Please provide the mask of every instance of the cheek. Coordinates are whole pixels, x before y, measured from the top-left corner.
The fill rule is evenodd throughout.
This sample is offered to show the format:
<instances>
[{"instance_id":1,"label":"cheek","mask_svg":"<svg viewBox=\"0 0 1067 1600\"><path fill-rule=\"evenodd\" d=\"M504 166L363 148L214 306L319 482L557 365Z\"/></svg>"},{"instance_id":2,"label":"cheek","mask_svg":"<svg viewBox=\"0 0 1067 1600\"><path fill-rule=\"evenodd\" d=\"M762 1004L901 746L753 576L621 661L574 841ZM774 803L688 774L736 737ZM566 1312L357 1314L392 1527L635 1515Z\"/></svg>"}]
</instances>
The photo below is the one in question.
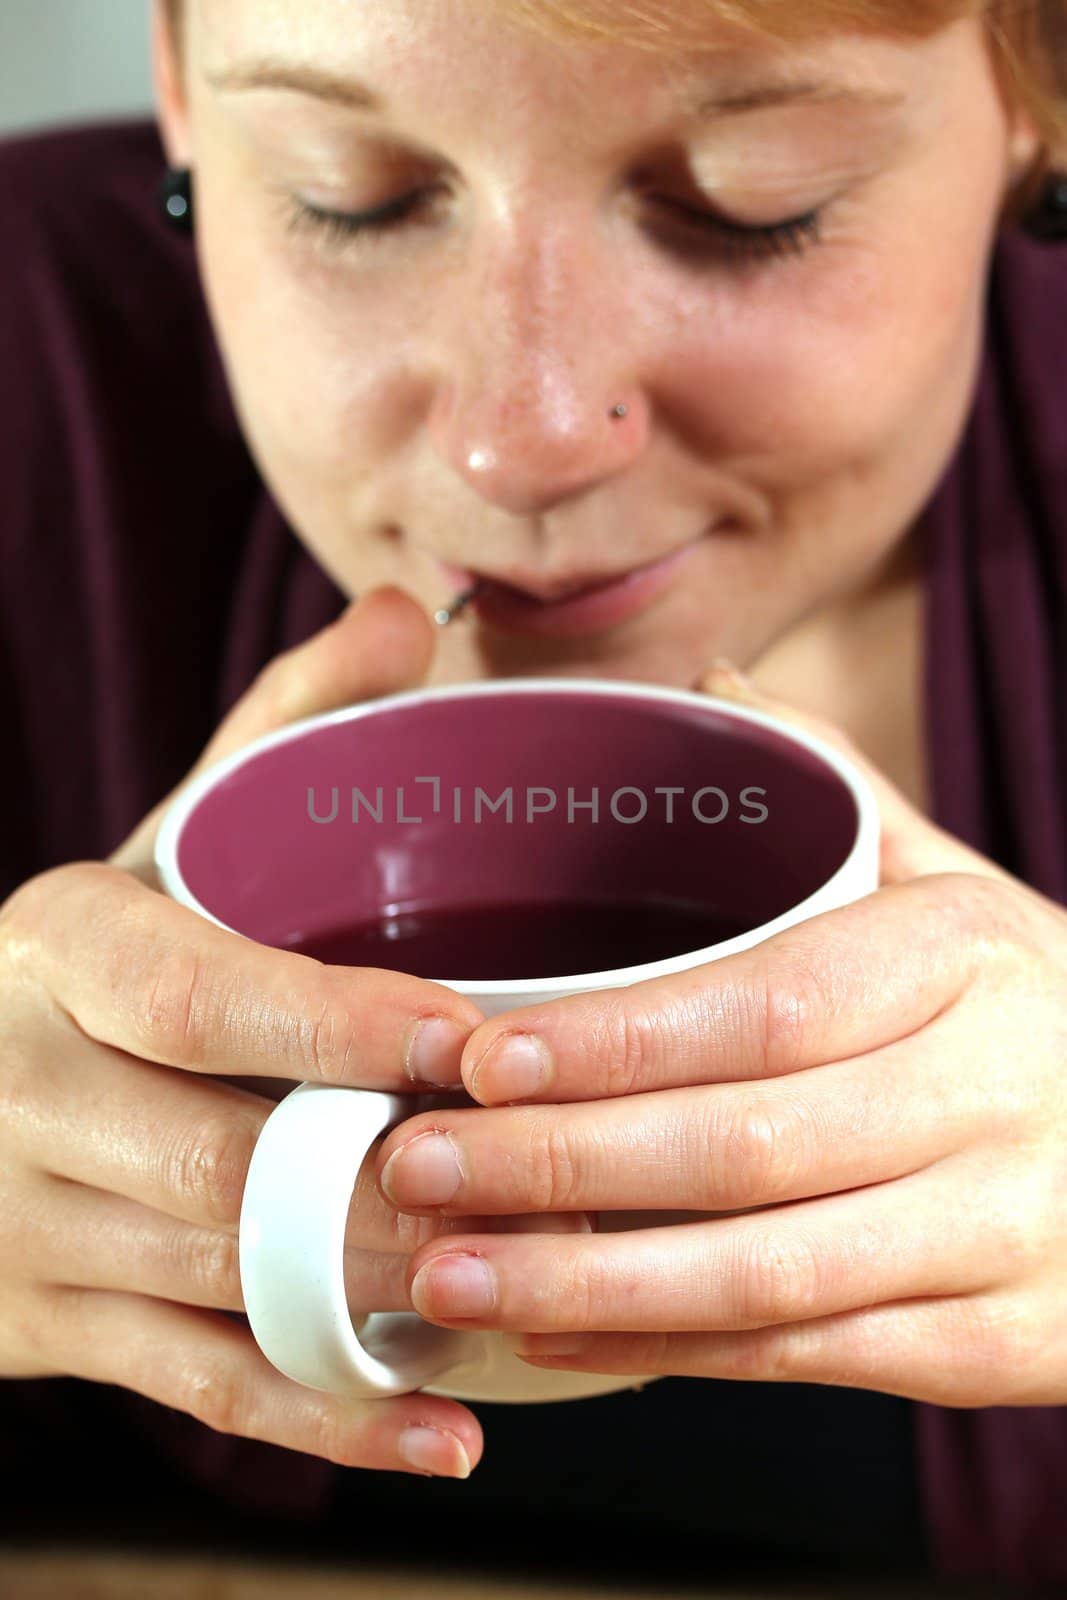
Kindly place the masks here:
<instances>
[{"instance_id":1,"label":"cheek","mask_svg":"<svg viewBox=\"0 0 1067 1600\"><path fill-rule=\"evenodd\" d=\"M360 303L377 297L348 294L320 267L289 259L291 245L282 237L269 248L251 248L242 241L255 237L252 223L243 233L223 211L216 217L202 204L201 267L215 329L238 407L251 441L280 469L287 460L313 467L320 483L351 473L361 459L373 461L388 444L388 413L384 402L395 367L397 345L384 328L379 307Z\"/></svg>"},{"instance_id":2,"label":"cheek","mask_svg":"<svg viewBox=\"0 0 1067 1600\"><path fill-rule=\"evenodd\" d=\"M926 253L904 262L894 253L826 245L819 248L824 258L781 278L781 287L732 317L728 339L709 341L701 355L703 393L721 398L707 413L717 447L734 457L755 456L806 461L808 466L876 454L904 430L915 415L929 408L932 397L958 384L975 319L975 263Z\"/></svg>"}]
</instances>

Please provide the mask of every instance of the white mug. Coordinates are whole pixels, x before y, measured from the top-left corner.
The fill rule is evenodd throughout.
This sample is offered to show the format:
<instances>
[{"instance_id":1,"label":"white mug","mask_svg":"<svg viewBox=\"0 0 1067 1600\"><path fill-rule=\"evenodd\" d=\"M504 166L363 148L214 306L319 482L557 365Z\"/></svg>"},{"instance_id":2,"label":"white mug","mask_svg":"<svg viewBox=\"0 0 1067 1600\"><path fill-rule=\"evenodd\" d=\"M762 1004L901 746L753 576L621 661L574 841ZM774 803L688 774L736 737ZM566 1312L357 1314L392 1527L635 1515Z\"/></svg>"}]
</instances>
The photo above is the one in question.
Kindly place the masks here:
<instances>
[{"instance_id":1,"label":"white mug","mask_svg":"<svg viewBox=\"0 0 1067 1600\"><path fill-rule=\"evenodd\" d=\"M854 765L825 741L756 710L698 694L618 680L531 678L412 690L307 719L264 737L202 773L169 808L156 839L156 864L166 892L217 924L268 945L299 948L299 935L422 908L592 897L638 903L656 897L711 906L743 930L716 942L637 965L549 977L433 979L471 999L487 1017L581 992L622 986L718 960L878 889L880 826L874 791ZM255 1340L274 1366L303 1385L352 1396L387 1397L419 1389L468 1401L541 1402L584 1397L644 1385L648 1376L539 1370L514 1355L518 1334L444 1329L410 1312L371 1312L356 1329L343 1281L346 1228L356 1176L375 1139L400 1121L454 1099L304 1083L284 1097L267 1119L253 1153L240 1217L239 1258L244 1305Z\"/></svg>"}]
</instances>

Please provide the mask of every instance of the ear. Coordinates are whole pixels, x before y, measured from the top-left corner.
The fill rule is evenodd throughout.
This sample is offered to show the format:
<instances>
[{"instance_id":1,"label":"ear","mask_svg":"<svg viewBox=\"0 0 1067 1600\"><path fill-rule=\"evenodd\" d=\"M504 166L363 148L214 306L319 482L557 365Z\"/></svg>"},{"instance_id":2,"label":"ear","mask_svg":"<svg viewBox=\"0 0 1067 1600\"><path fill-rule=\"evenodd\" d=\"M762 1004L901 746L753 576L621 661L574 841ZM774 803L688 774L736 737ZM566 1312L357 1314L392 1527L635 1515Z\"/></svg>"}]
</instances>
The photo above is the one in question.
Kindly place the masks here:
<instances>
[{"instance_id":1,"label":"ear","mask_svg":"<svg viewBox=\"0 0 1067 1600\"><path fill-rule=\"evenodd\" d=\"M1045 141L1026 109L1020 106L1015 115L1011 128L1008 146L1009 174L1012 187L1016 187L1027 174L1031 173L1045 149Z\"/></svg>"},{"instance_id":2,"label":"ear","mask_svg":"<svg viewBox=\"0 0 1067 1600\"><path fill-rule=\"evenodd\" d=\"M151 60L158 126L168 162L174 169L192 166L192 146L185 85L184 29L175 29L174 10L167 0L152 0L151 33Z\"/></svg>"},{"instance_id":3,"label":"ear","mask_svg":"<svg viewBox=\"0 0 1067 1600\"><path fill-rule=\"evenodd\" d=\"M1050 151L1047 143L1025 112L1020 109L1010 128L1005 161L1006 173L998 222L1001 227L1022 222L1041 197L1051 168Z\"/></svg>"}]
</instances>

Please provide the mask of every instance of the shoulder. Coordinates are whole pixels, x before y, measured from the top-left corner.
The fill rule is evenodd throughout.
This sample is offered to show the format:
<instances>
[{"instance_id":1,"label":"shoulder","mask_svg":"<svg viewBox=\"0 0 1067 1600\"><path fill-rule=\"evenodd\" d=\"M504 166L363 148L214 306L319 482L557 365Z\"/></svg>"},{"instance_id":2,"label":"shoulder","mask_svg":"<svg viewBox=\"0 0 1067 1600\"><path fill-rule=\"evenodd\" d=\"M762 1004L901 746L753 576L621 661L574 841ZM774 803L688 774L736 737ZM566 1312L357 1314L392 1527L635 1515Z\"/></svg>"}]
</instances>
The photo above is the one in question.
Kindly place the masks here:
<instances>
[{"instance_id":1,"label":"shoulder","mask_svg":"<svg viewBox=\"0 0 1067 1600\"><path fill-rule=\"evenodd\" d=\"M166 162L155 122L145 119L72 125L0 140L0 347L26 384L35 372L60 367L69 378L84 376L106 355L109 366L147 366L179 347L185 360L211 356L211 344L193 245L168 226L159 209L158 192Z\"/></svg>"},{"instance_id":2,"label":"shoulder","mask_svg":"<svg viewBox=\"0 0 1067 1600\"><path fill-rule=\"evenodd\" d=\"M0 409L6 438L0 438L0 465L6 474L33 478L35 499L53 474L70 476L91 460L120 462L183 434L215 450L239 450L238 430L206 307L193 242L167 225L157 197L166 166L156 123L143 119L72 125L0 140Z\"/></svg>"},{"instance_id":3,"label":"shoulder","mask_svg":"<svg viewBox=\"0 0 1067 1600\"><path fill-rule=\"evenodd\" d=\"M987 330L991 356L1000 381L1004 426L1013 433L1020 448L1031 456L1041 477L1051 473L1061 494L1063 514L1067 517L1067 239L1054 243L1037 240L1018 226L1005 231L997 241L991 273Z\"/></svg>"},{"instance_id":4,"label":"shoulder","mask_svg":"<svg viewBox=\"0 0 1067 1600\"><path fill-rule=\"evenodd\" d=\"M0 534L0 715L7 729L12 768L29 776L0 801L0 892L49 862L105 854L178 778L202 744L224 661L248 541L260 509L263 489L238 427L200 283L194 242L170 229L157 204L166 161L153 123L81 125L0 142L0 482L5 492Z\"/></svg>"},{"instance_id":5,"label":"shoulder","mask_svg":"<svg viewBox=\"0 0 1067 1600\"><path fill-rule=\"evenodd\" d=\"M106 254L115 239L115 228L125 237L134 232L142 235L152 218L156 188L163 175L165 157L154 122L146 119L69 125L0 138L0 209L6 238L14 248L3 253L5 268L27 261L32 252L73 250L92 255Z\"/></svg>"},{"instance_id":6,"label":"shoulder","mask_svg":"<svg viewBox=\"0 0 1067 1600\"><path fill-rule=\"evenodd\" d=\"M990 561L1028 560L1032 576L1029 581L1046 609L1059 608L1058 632L1067 624L1063 611L1067 598L1067 242L1044 243L1017 227L1005 231L997 241L989 284L985 356L968 466L988 524Z\"/></svg>"},{"instance_id":7,"label":"shoulder","mask_svg":"<svg viewBox=\"0 0 1067 1600\"><path fill-rule=\"evenodd\" d=\"M143 574L147 562L195 561L193 530L218 559L219 522L231 523L235 540L260 487L236 418L201 286L194 243L168 226L157 201L166 162L154 123L142 121L73 126L0 142L0 480L5 486L5 514L0 519L0 570L19 564L26 609L44 614L55 604L55 575L99 571ZM0 591L0 651L22 627L21 603Z\"/></svg>"},{"instance_id":8,"label":"shoulder","mask_svg":"<svg viewBox=\"0 0 1067 1600\"><path fill-rule=\"evenodd\" d=\"M1031 323L1047 321L1051 328L1054 322L1061 339L1061 348L1067 349L1067 334L1062 313L1067 289L1067 238L1059 241L1041 240L1017 225L1002 230L994 247L992 282L994 303L1022 309L1027 306Z\"/></svg>"}]
</instances>

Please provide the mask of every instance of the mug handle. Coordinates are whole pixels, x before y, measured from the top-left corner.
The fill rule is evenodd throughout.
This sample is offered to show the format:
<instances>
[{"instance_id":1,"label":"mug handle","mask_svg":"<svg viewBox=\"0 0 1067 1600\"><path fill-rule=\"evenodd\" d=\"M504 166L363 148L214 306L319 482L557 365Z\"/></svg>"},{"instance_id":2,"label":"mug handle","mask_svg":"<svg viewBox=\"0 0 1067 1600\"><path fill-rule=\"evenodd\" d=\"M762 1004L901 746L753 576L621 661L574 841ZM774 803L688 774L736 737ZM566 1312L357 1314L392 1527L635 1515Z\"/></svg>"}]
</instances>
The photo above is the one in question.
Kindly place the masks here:
<instances>
[{"instance_id":1,"label":"mug handle","mask_svg":"<svg viewBox=\"0 0 1067 1600\"><path fill-rule=\"evenodd\" d=\"M256 1344L279 1371L308 1387L351 1396L388 1397L412 1392L461 1364L484 1361L487 1353L484 1333L443 1329L410 1312L369 1314L358 1336L348 1307L344 1277L345 1236L352 1195L359 1170L377 1135L413 1113L412 1096L304 1082L282 1099L268 1117L255 1146L244 1191L239 1224L239 1270L245 1309Z\"/></svg>"}]
</instances>

